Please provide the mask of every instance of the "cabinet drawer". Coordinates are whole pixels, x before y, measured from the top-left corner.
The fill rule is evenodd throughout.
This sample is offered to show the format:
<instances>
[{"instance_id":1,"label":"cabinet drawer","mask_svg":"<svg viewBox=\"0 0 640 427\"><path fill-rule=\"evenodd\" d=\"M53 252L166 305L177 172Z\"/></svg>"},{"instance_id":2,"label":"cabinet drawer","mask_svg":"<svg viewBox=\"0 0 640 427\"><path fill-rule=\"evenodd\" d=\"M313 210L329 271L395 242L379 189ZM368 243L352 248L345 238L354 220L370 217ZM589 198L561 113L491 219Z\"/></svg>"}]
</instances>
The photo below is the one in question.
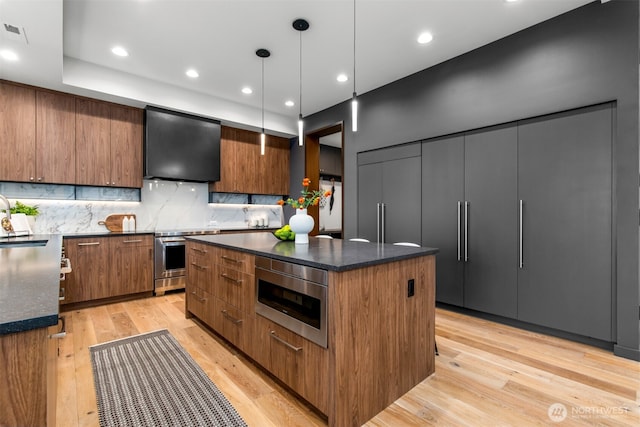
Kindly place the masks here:
<instances>
[{"instance_id":1,"label":"cabinet drawer","mask_svg":"<svg viewBox=\"0 0 640 427\"><path fill-rule=\"evenodd\" d=\"M187 255L189 258L193 256L195 258L199 257L202 258L211 258L212 260L213 254L213 247L209 245L204 244L191 241L187 241L187 251L188 251Z\"/></svg>"},{"instance_id":2,"label":"cabinet drawer","mask_svg":"<svg viewBox=\"0 0 640 427\"><path fill-rule=\"evenodd\" d=\"M253 313L254 307L254 290L255 286L254 281L254 275L245 273L226 267L218 265L215 269L215 295L223 301L247 313Z\"/></svg>"},{"instance_id":3,"label":"cabinet drawer","mask_svg":"<svg viewBox=\"0 0 640 427\"><path fill-rule=\"evenodd\" d=\"M254 318L252 341L247 343L247 352L253 359L286 384L292 389L321 411L327 414L328 400L328 375L329 369L328 360L328 350L317 345L292 332L258 315Z\"/></svg>"},{"instance_id":4,"label":"cabinet drawer","mask_svg":"<svg viewBox=\"0 0 640 427\"><path fill-rule=\"evenodd\" d=\"M199 288L189 286L186 291L186 309L201 320L211 326L213 325L213 315L214 301L210 293Z\"/></svg>"},{"instance_id":5,"label":"cabinet drawer","mask_svg":"<svg viewBox=\"0 0 640 427\"><path fill-rule=\"evenodd\" d=\"M214 265L210 256L201 254L190 247L187 256L186 269L187 267L187 280L190 284L208 292L214 294L213 280L214 276Z\"/></svg>"},{"instance_id":6,"label":"cabinet drawer","mask_svg":"<svg viewBox=\"0 0 640 427\"><path fill-rule=\"evenodd\" d=\"M111 244L114 249L130 247L153 247L153 236L149 235L127 235L129 236L110 237Z\"/></svg>"},{"instance_id":7,"label":"cabinet drawer","mask_svg":"<svg viewBox=\"0 0 640 427\"><path fill-rule=\"evenodd\" d=\"M213 250L215 263L222 266L235 270L249 274L254 274L255 262L254 255L232 250L216 247L209 247Z\"/></svg>"},{"instance_id":8,"label":"cabinet drawer","mask_svg":"<svg viewBox=\"0 0 640 427\"><path fill-rule=\"evenodd\" d=\"M241 350L245 352L247 337L249 335L246 330L250 327L247 314L219 299L215 297L214 328L216 331L230 342Z\"/></svg>"}]
</instances>

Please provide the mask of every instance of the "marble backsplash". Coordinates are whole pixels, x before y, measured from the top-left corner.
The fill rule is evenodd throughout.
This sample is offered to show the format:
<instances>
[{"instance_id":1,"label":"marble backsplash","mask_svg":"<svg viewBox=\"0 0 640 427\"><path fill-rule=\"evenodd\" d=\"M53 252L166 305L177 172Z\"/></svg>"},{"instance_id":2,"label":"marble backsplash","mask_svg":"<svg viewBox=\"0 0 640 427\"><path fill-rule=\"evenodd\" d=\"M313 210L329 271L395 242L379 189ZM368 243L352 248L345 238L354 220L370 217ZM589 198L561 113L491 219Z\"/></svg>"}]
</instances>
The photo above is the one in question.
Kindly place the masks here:
<instances>
[{"instance_id":1,"label":"marble backsplash","mask_svg":"<svg viewBox=\"0 0 640 427\"><path fill-rule=\"evenodd\" d=\"M156 180L145 180L140 202L61 200L38 198L9 197L12 207L17 200L29 205L38 205L40 212L36 220L34 233L82 233L107 232L106 227L97 223L111 214L136 214L136 231L174 230L187 229L243 229L256 228L256 224L262 223L271 228L277 228L284 224L283 208L276 204L246 204L208 203L208 185L204 183L192 183Z\"/></svg>"}]
</instances>

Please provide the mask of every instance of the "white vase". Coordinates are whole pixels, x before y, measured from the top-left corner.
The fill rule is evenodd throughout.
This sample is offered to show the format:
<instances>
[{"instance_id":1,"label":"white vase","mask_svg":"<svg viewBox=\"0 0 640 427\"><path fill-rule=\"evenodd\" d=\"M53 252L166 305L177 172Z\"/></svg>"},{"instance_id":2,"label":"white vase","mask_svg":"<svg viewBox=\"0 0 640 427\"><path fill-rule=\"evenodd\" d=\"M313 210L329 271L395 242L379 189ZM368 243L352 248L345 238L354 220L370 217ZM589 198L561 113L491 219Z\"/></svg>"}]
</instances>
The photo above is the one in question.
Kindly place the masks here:
<instances>
[{"instance_id":1,"label":"white vase","mask_svg":"<svg viewBox=\"0 0 640 427\"><path fill-rule=\"evenodd\" d=\"M313 229L314 225L314 218L307 214L307 209L296 209L296 214L290 218L289 223L291 229L295 234L295 244L308 244L309 240L308 233Z\"/></svg>"}]
</instances>

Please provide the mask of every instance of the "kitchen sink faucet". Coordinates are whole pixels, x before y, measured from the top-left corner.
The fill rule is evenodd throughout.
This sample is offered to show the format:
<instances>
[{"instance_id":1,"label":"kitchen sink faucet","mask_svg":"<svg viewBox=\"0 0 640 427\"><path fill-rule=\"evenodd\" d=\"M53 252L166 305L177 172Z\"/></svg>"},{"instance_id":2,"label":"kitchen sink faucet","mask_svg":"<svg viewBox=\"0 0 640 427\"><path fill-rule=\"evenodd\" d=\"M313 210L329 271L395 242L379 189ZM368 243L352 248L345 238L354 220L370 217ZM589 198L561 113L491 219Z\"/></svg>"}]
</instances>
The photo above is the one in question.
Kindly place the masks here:
<instances>
[{"instance_id":1,"label":"kitchen sink faucet","mask_svg":"<svg viewBox=\"0 0 640 427\"><path fill-rule=\"evenodd\" d=\"M9 200L4 196L0 194L0 200L1 200L5 203L6 209L6 217L3 217L1 221L2 228L8 233L14 232L13 225L12 227L11 220L11 216L10 209L11 209Z\"/></svg>"}]
</instances>

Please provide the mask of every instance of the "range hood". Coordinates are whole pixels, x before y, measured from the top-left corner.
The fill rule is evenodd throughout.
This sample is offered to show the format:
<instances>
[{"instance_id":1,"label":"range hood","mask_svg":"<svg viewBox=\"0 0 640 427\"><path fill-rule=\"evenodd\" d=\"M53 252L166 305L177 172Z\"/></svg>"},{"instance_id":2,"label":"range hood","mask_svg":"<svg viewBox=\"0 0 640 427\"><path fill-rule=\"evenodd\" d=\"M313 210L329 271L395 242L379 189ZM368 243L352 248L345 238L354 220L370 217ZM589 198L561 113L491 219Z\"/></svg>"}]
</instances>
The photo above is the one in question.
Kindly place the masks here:
<instances>
[{"instance_id":1,"label":"range hood","mask_svg":"<svg viewBox=\"0 0 640 427\"><path fill-rule=\"evenodd\" d=\"M145 110L144 167L144 178L149 179L161 179L196 182L211 182L220 180L220 141L221 137L220 122L209 118L201 117L151 106L147 106Z\"/></svg>"}]
</instances>

